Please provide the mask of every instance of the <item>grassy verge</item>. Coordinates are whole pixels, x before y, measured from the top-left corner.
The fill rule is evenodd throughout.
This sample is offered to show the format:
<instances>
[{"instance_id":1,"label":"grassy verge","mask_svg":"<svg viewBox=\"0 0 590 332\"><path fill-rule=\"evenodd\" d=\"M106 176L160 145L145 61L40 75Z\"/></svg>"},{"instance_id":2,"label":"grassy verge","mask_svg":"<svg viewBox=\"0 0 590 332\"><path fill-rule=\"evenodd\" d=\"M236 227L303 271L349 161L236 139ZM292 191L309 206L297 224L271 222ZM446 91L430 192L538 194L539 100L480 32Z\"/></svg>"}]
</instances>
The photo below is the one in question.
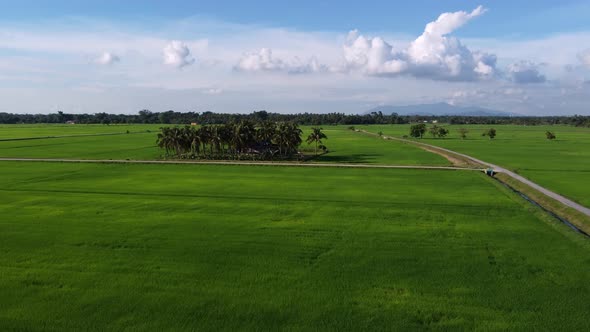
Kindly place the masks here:
<instances>
[{"instance_id":1,"label":"grassy verge","mask_svg":"<svg viewBox=\"0 0 590 332\"><path fill-rule=\"evenodd\" d=\"M590 234L590 217L587 216L572 208L571 208L552 198L547 196L523 183L505 174L499 173L496 178L524 194L539 204L546 209L569 221L574 225L585 232Z\"/></svg>"}]
</instances>

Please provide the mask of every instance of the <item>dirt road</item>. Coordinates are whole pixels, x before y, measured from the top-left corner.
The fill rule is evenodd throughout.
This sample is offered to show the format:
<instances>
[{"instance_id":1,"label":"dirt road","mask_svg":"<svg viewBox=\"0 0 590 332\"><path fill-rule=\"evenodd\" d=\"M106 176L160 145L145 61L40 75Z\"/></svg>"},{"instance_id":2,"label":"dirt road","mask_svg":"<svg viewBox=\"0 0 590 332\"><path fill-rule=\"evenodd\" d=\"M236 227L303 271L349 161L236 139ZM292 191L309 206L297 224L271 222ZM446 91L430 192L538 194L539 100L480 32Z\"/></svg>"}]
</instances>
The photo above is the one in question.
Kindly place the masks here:
<instances>
[{"instance_id":1,"label":"dirt road","mask_svg":"<svg viewBox=\"0 0 590 332\"><path fill-rule=\"evenodd\" d=\"M441 151L467 159L475 163L488 167L493 168L495 172L501 172L523 183L548 196L560 202L565 205L574 209L590 217L590 208L584 206L543 187L528 179L505 168L491 163L480 160L471 156L454 151L429 144L406 139L398 138L389 136L385 136L386 139L396 140L410 144L418 145L426 148Z\"/></svg>"}]
</instances>

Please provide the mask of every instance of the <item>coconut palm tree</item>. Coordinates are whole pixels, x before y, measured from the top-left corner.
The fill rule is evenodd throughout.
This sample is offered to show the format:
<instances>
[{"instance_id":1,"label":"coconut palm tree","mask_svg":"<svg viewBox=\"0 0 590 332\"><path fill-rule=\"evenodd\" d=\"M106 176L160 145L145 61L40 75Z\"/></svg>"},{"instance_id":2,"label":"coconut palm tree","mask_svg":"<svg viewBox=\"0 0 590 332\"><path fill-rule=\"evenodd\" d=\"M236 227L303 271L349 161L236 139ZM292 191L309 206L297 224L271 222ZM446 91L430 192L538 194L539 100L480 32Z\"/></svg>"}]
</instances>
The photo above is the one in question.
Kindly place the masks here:
<instances>
[{"instance_id":1,"label":"coconut palm tree","mask_svg":"<svg viewBox=\"0 0 590 332\"><path fill-rule=\"evenodd\" d=\"M157 140L156 142L159 147L165 149L166 153L166 157L170 155L170 152L174 150L174 143L172 142L171 135L171 128L163 127L160 128L161 132L157 134Z\"/></svg>"},{"instance_id":2,"label":"coconut palm tree","mask_svg":"<svg viewBox=\"0 0 590 332\"><path fill-rule=\"evenodd\" d=\"M315 143L315 155L317 155L318 145L323 146L322 139L327 139L327 136L322 132L323 128L320 128L314 127L311 132L306 141L308 144Z\"/></svg>"},{"instance_id":3,"label":"coconut palm tree","mask_svg":"<svg viewBox=\"0 0 590 332\"><path fill-rule=\"evenodd\" d=\"M301 137L302 131L297 124L291 123L281 123L278 127L275 136L275 143L279 146L279 150L280 154L286 157L292 156L292 155L297 153L298 148L302 141Z\"/></svg>"},{"instance_id":4,"label":"coconut palm tree","mask_svg":"<svg viewBox=\"0 0 590 332\"><path fill-rule=\"evenodd\" d=\"M302 142L302 140L301 136L303 132L298 126L297 124L293 123L291 123L289 127L289 136L288 134L291 150L290 149L291 154L290 155L298 153L298 149Z\"/></svg>"},{"instance_id":5,"label":"coconut palm tree","mask_svg":"<svg viewBox=\"0 0 590 332\"><path fill-rule=\"evenodd\" d=\"M181 128L173 127L170 132L170 137L171 143L173 147L177 157L181 157L181 149L182 133L180 129Z\"/></svg>"},{"instance_id":6,"label":"coconut palm tree","mask_svg":"<svg viewBox=\"0 0 590 332\"><path fill-rule=\"evenodd\" d=\"M221 133L222 131L221 126L212 126L210 132L210 137L211 150L216 152L214 153L219 154L221 154L222 150L222 137Z\"/></svg>"},{"instance_id":7,"label":"coconut palm tree","mask_svg":"<svg viewBox=\"0 0 590 332\"><path fill-rule=\"evenodd\" d=\"M227 153L232 156L235 157L236 152L235 139L234 140L235 125L234 123L230 123L222 126L222 131L221 129L220 135L222 138L223 144L227 146Z\"/></svg>"},{"instance_id":8,"label":"coconut palm tree","mask_svg":"<svg viewBox=\"0 0 590 332\"><path fill-rule=\"evenodd\" d=\"M200 153L200 149L201 143L198 134L197 130L193 127L188 127L188 125L185 129L186 140L188 145L188 149L190 152L192 158L196 157Z\"/></svg>"},{"instance_id":9,"label":"coconut palm tree","mask_svg":"<svg viewBox=\"0 0 590 332\"><path fill-rule=\"evenodd\" d=\"M252 146L255 141L255 134L256 132L254 124L249 121L245 120L238 123L235 127L234 133L234 137L238 153L241 154L245 152Z\"/></svg>"},{"instance_id":10,"label":"coconut palm tree","mask_svg":"<svg viewBox=\"0 0 590 332\"><path fill-rule=\"evenodd\" d=\"M203 126L198 129L197 135L202 146L203 155L207 157L207 146L210 142L211 139L210 126Z\"/></svg>"},{"instance_id":11,"label":"coconut palm tree","mask_svg":"<svg viewBox=\"0 0 590 332\"><path fill-rule=\"evenodd\" d=\"M261 123L257 129L256 133L256 137L259 142L266 142L270 144L276 132L276 124L272 122L268 121L266 121Z\"/></svg>"},{"instance_id":12,"label":"coconut palm tree","mask_svg":"<svg viewBox=\"0 0 590 332\"><path fill-rule=\"evenodd\" d=\"M278 126L273 139L274 143L278 146L280 156L286 156L289 145L288 140L288 124L286 123L280 123Z\"/></svg>"},{"instance_id":13,"label":"coconut palm tree","mask_svg":"<svg viewBox=\"0 0 590 332\"><path fill-rule=\"evenodd\" d=\"M266 156L262 158L272 158L274 153L273 148L273 140L277 130L276 125L277 124L269 121L263 121L256 130L256 148L261 154Z\"/></svg>"}]
</instances>

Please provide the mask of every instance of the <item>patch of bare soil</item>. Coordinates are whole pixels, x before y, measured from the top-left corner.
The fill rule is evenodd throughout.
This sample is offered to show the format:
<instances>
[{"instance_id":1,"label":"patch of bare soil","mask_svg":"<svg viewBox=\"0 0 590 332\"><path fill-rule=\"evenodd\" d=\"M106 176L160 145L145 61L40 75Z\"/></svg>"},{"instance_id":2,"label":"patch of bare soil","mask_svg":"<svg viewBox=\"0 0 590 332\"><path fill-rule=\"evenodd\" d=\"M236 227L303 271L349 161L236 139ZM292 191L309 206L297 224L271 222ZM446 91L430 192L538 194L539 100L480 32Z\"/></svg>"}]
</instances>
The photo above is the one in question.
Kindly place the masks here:
<instances>
[{"instance_id":1,"label":"patch of bare soil","mask_svg":"<svg viewBox=\"0 0 590 332\"><path fill-rule=\"evenodd\" d=\"M407 144L413 144L418 147L426 151L437 154L447 159L452 165L456 167L475 168L483 168L483 166L477 163L466 158L449 153L445 151L430 147L417 143L412 142L404 139L400 139L392 137L387 136L383 136L383 139L390 140L396 140L401 141Z\"/></svg>"},{"instance_id":2,"label":"patch of bare soil","mask_svg":"<svg viewBox=\"0 0 590 332\"><path fill-rule=\"evenodd\" d=\"M447 159L453 166L457 167L478 168L482 168L483 166L476 163L467 159L452 155L452 154L437 149L419 145L417 146L422 149L429 152L437 154Z\"/></svg>"}]
</instances>

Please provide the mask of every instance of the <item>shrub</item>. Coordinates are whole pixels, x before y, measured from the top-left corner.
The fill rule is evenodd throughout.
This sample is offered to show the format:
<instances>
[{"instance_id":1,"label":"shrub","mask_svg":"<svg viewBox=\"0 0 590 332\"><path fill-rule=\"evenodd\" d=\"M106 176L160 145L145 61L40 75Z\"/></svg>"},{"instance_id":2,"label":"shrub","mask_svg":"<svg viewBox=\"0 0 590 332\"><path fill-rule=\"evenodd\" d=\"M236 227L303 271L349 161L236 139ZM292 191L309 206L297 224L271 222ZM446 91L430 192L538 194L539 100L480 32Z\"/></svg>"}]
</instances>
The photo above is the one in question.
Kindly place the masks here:
<instances>
[{"instance_id":1,"label":"shrub","mask_svg":"<svg viewBox=\"0 0 590 332\"><path fill-rule=\"evenodd\" d=\"M416 138L422 138L424 134L426 131L426 125L423 123L420 124L412 125L410 129L410 136Z\"/></svg>"},{"instance_id":2,"label":"shrub","mask_svg":"<svg viewBox=\"0 0 590 332\"><path fill-rule=\"evenodd\" d=\"M491 128L489 129L483 133L482 132L482 136L488 136L490 139L494 139L496 136L496 130L493 128Z\"/></svg>"}]
</instances>

